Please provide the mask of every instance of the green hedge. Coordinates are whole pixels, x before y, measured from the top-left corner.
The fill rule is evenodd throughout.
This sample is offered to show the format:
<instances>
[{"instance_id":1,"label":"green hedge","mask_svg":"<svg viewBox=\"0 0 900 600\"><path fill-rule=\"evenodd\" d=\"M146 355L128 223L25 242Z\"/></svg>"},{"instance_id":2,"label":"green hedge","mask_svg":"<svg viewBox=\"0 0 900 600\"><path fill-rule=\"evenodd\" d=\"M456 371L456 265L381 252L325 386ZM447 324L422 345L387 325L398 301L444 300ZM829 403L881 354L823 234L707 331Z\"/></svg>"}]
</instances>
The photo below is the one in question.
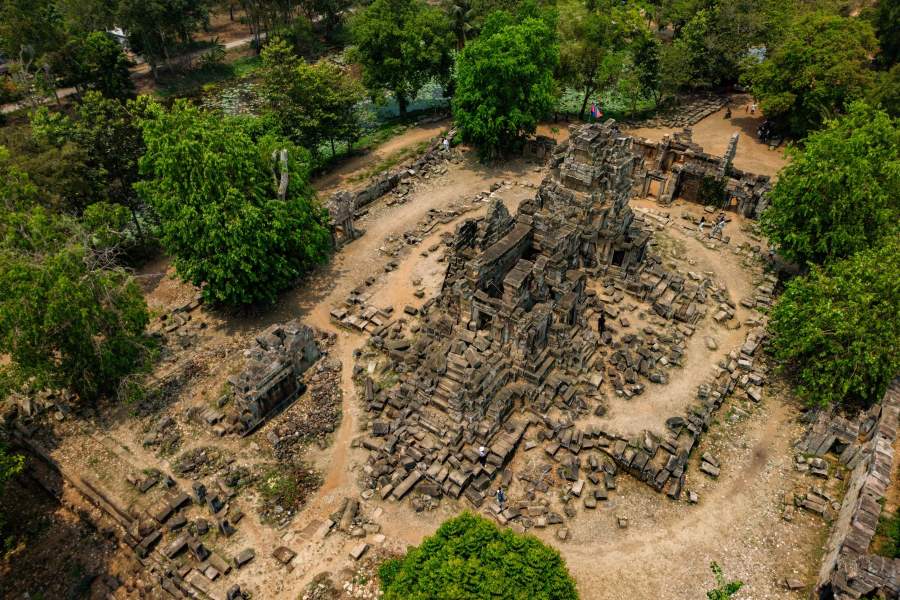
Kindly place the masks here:
<instances>
[{"instance_id":1,"label":"green hedge","mask_svg":"<svg viewBox=\"0 0 900 600\"><path fill-rule=\"evenodd\" d=\"M531 535L517 535L508 529L501 529L486 519L468 513L464 513L444 523L432 537L426 538L419 547L410 549L404 558L386 561L379 569L384 600L574 600L578 598L574 583L559 553Z\"/></svg>"}]
</instances>

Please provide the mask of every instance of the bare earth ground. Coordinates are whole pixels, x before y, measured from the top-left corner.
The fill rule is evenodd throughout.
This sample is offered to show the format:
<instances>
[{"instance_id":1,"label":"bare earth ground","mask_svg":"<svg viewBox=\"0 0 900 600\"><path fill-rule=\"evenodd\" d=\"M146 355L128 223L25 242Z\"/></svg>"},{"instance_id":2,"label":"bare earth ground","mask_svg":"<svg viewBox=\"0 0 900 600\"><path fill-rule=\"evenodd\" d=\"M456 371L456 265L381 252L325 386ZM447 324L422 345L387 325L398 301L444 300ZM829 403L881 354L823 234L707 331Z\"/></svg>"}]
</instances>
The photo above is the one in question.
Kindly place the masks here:
<instances>
[{"instance_id":1,"label":"bare earth ground","mask_svg":"<svg viewBox=\"0 0 900 600\"><path fill-rule=\"evenodd\" d=\"M246 439L216 438L206 429L190 424L181 416L188 406L210 406L226 376L236 368L253 335L269 325L297 317L312 326L338 334L330 353L342 361L342 421L325 449L309 448L306 457L322 472L323 484L289 525L281 530L259 522L252 490L242 492L236 500L246 514L233 537L203 539L206 544L230 557L248 546L256 549L257 559L216 585L219 592L235 581L258 598L299 598L305 585L324 570L352 579L355 567L347 552L359 542L338 532L321 539L313 534L344 497L358 497L357 476L367 454L353 442L362 434L366 419L352 383L353 353L367 338L335 327L328 314L368 277L377 277L370 288L375 306L419 306L438 291L445 269L436 252L420 255L457 223L436 227L423 242L397 256L398 268L386 274L384 267L392 258L380 251L389 237L414 229L430 209L440 209L506 180L498 194L511 211L533 192L545 173L520 160L497 167L484 167L468 152L446 174L417 187L406 204L390 206L378 201L358 224L366 235L342 248L332 261L264 314L232 316L202 310L196 318L208 323L199 344L187 351L197 369L174 403L139 421L128 407L105 419L105 432L86 423L74 427L52 452L63 463L95 479L124 504L146 506L162 493L155 489L141 497L124 479L126 472L153 467L172 473L172 459L141 446L142 426L164 414L174 414L185 431L178 451L214 445L243 465L260 465L270 460L267 426ZM561 543L547 529L537 534L562 552L585 599L694 599L713 586L708 562L718 561L729 576L746 582L739 599L804 598L805 594L785 592L778 581L788 576L811 582L827 530L821 519L799 512L790 522L780 518L786 496L812 483L793 470L791 445L801 432L793 399L773 385L759 406L730 399L692 461L709 448L723 463L720 479L710 480L692 463L686 488L700 493L700 503L674 502L623 475L606 505L590 514L583 511L569 524L572 538ZM708 325L692 337L684 369L671 372L671 382L631 401L612 406L609 418L621 431L660 426L660 417L692 402L696 388L719 358L742 342L745 332ZM735 240L729 248L708 247L679 225L682 210L701 212L699 205L659 206L649 201L635 200L635 211L669 212L675 221L657 236L695 271L712 271L736 302L754 288L753 275L730 250L745 239L740 218L731 222L725 232ZM400 552L431 534L440 522L469 506L445 498L435 511L416 513L408 503L384 502L364 499L361 510L382 526L384 549L369 535L374 551ZM151 309L162 312L193 297L195 290L174 278L168 261L161 259L140 272ZM434 135L434 127L411 130L376 152L385 155ZM737 155L741 161L771 161L778 154L743 138ZM730 132L739 127L715 115L695 126L695 142L704 131L722 130L722 150ZM271 557L272 548L284 544L299 553L289 573ZM364 597L371 585L345 590L345 597ZM426 299L416 299L411 281L420 277ZM719 351L708 351L702 341L708 335L718 340ZM183 358L161 365L158 376L184 362ZM338 175L342 178L369 164L363 160ZM629 518L628 529L617 528L617 516ZM192 480L176 477L179 486L189 489ZM521 450L515 461L531 460Z\"/></svg>"}]
</instances>

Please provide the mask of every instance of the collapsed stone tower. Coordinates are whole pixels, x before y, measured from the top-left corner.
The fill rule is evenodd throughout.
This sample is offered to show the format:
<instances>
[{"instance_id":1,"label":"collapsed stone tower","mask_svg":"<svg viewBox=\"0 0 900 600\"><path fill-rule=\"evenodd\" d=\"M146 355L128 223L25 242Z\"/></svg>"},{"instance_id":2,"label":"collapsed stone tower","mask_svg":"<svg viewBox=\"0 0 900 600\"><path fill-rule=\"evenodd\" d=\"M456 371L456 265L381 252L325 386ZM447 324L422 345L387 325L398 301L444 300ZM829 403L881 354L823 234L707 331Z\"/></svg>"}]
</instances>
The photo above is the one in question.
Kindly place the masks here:
<instances>
[{"instance_id":1,"label":"collapsed stone tower","mask_svg":"<svg viewBox=\"0 0 900 600\"><path fill-rule=\"evenodd\" d=\"M496 200L482 221L471 219L461 223L450 248L443 290L422 317L422 334L412 346L384 344L405 373L400 384L377 398L371 380L367 381L367 398L375 408L391 405L386 414L403 416L373 423L373 434L385 438L385 446L369 441L370 448L385 455L377 469L387 475L399 452L415 463L427 457L431 449L442 448L449 456L438 457L425 472L415 469L393 490L399 498L425 475L443 487L444 492L458 497L472 478L478 479L471 492L473 502L486 489L495 469L506 462L529 423L509 418L515 407L545 407L552 401L573 402L578 382L569 379L567 373L587 373L601 366L598 334L585 322L586 306L598 307L597 297L586 290L587 275L633 273L643 258L649 234L638 227L628 203L633 184L632 171L634 161L629 138L621 136L613 122L575 128L569 142L555 149L550 171L533 200L524 202L514 217ZM487 463L481 471L464 468L461 461L478 461L474 448L490 447ZM408 431L414 422L418 433L402 442L394 433Z\"/></svg>"}]
</instances>

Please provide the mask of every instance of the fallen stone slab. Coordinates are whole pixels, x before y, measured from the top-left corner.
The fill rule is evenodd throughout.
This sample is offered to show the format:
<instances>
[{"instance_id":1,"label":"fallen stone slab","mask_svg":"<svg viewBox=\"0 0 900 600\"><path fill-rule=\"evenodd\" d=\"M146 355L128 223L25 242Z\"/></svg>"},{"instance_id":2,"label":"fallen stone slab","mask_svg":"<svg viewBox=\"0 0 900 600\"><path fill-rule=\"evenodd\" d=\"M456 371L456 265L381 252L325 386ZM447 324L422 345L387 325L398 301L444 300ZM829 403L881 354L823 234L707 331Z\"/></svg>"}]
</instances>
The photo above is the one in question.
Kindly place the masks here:
<instances>
[{"instance_id":1,"label":"fallen stone slab","mask_svg":"<svg viewBox=\"0 0 900 600\"><path fill-rule=\"evenodd\" d=\"M369 546L367 543L361 543L352 548L349 554L353 560L359 560L365 553L368 550Z\"/></svg>"}]
</instances>

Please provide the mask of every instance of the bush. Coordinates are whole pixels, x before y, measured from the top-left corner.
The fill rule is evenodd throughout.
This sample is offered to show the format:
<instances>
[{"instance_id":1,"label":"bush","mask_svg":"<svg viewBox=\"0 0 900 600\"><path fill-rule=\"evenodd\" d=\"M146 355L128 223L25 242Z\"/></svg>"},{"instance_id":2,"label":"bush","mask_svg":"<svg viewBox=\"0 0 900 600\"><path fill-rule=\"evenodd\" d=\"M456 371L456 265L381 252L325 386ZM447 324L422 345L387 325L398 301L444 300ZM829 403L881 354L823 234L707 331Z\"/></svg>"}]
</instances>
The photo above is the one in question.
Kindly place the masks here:
<instances>
[{"instance_id":1,"label":"bush","mask_svg":"<svg viewBox=\"0 0 900 600\"><path fill-rule=\"evenodd\" d=\"M446 522L417 548L412 548L404 558L386 562L378 569L385 600L485 599L565 600L578 598L574 582L558 552L546 546L533 536L518 535L507 529L501 529L486 519L467 513Z\"/></svg>"}]
</instances>

